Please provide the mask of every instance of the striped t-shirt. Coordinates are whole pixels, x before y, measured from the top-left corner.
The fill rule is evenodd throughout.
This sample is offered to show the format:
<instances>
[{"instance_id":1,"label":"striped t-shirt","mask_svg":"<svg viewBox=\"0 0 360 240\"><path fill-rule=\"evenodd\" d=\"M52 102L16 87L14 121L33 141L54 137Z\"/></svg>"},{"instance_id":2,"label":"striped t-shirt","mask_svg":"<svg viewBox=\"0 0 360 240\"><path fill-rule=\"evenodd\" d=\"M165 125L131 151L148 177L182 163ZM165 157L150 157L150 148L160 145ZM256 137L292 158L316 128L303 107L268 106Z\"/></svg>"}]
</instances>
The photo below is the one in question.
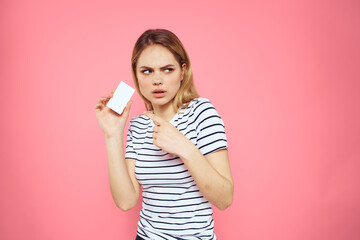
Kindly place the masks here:
<instances>
[{"instance_id":1,"label":"striped t-shirt","mask_svg":"<svg viewBox=\"0 0 360 240\"><path fill-rule=\"evenodd\" d=\"M188 240L197 239L216 239L211 205L202 195L189 172L180 158L176 155L165 152L152 143L152 137L154 124L152 120L144 115L140 115L131 119L127 137L127 142L125 158L136 160L135 171L136 178L143 188L142 194L143 200L137 234L145 239L162 239L173 240L184 239ZM193 142L204 156L218 150L227 148L227 142L223 122L216 110L209 100L204 98L196 98L185 108L179 111L170 122L182 133Z\"/></svg>"}]
</instances>

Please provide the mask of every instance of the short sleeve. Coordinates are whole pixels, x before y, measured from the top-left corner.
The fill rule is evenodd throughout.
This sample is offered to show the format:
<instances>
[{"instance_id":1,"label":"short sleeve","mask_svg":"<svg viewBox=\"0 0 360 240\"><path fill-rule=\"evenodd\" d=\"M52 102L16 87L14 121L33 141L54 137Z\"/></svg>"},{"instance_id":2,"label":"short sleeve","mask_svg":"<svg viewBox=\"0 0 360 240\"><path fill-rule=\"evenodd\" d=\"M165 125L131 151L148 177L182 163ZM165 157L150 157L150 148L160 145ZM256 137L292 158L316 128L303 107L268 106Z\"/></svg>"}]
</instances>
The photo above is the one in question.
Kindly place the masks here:
<instances>
[{"instance_id":1,"label":"short sleeve","mask_svg":"<svg viewBox=\"0 0 360 240\"><path fill-rule=\"evenodd\" d=\"M125 159L137 159L137 154L134 149L133 146L133 140L131 128L132 128L131 123L130 121L130 124L127 135L126 148Z\"/></svg>"},{"instance_id":2,"label":"short sleeve","mask_svg":"<svg viewBox=\"0 0 360 240\"><path fill-rule=\"evenodd\" d=\"M197 142L197 146L199 150L204 156L219 150L228 148L227 140L225 131L225 127L223 121L210 101L206 99L202 99L194 108L194 114L196 117L195 122L196 126Z\"/></svg>"}]
</instances>

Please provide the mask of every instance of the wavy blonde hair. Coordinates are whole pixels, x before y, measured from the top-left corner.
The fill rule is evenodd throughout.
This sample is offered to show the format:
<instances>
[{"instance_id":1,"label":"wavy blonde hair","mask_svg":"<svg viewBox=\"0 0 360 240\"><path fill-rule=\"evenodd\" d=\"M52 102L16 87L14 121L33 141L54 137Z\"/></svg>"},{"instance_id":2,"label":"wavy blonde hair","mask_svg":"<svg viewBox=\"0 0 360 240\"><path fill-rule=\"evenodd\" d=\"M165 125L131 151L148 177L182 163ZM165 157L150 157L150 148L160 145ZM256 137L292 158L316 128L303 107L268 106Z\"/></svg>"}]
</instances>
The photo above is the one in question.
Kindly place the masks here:
<instances>
[{"instance_id":1,"label":"wavy blonde hair","mask_svg":"<svg viewBox=\"0 0 360 240\"><path fill-rule=\"evenodd\" d=\"M200 97L195 87L193 80L193 75L190 60L188 55L183 45L179 39L175 34L168 30L164 29L149 29L142 34L138 39L135 44L132 54L131 62L132 66L132 73L135 86L138 92L144 101L147 110L153 110L151 102L146 99L141 93L139 87L138 79L136 73L137 62L143 50L148 46L157 44L167 48L174 56L181 68L184 63L186 66L183 79L179 90L174 98L173 105L176 112L177 112L179 108L186 108L193 99Z\"/></svg>"}]
</instances>

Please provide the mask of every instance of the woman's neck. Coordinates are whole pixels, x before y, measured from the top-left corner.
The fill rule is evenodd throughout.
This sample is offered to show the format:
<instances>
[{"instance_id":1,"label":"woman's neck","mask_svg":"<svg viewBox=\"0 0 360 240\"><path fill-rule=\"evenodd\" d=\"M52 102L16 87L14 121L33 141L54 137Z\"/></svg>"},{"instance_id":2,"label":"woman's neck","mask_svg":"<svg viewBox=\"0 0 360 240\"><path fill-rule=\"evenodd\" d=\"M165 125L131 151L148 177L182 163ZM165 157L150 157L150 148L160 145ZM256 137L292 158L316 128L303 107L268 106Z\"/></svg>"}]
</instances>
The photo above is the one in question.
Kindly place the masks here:
<instances>
[{"instance_id":1,"label":"woman's neck","mask_svg":"<svg viewBox=\"0 0 360 240\"><path fill-rule=\"evenodd\" d=\"M155 114L163 119L167 121L169 121L175 116L176 112L174 109L172 104L169 104L165 106L153 106L154 114Z\"/></svg>"}]
</instances>

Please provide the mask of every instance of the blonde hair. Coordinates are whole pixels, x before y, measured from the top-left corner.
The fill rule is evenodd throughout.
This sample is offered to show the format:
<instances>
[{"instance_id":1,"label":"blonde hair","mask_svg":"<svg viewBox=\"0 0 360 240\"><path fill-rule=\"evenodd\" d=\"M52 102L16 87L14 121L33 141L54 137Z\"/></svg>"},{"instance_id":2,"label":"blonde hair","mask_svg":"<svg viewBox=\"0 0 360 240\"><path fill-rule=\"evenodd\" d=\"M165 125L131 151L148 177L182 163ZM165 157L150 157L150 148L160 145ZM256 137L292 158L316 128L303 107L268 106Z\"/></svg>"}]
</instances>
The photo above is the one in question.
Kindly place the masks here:
<instances>
[{"instance_id":1,"label":"blonde hair","mask_svg":"<svg viewBox=\"0 0 360 240\"><path fill-rule=\"evenodd\" d=\"M135 44L132 54L132 73L135 86L138 92L144 101L147 110L153 110L151 102L144 97L140 92L139 85L136 73L137 62L143 50L148 46L157 44L167 48L174 56L181 68L185 64L186 66L183 79L179 90L174 98L173 105L176 112L177 112L179 108L186 108L193 99L200 97L195 87L193 80L193 75L190 60L186 51L183 45L176 35L168 30L162 29L149 29L140 36Z\"/></svg>"}]
</instances>

